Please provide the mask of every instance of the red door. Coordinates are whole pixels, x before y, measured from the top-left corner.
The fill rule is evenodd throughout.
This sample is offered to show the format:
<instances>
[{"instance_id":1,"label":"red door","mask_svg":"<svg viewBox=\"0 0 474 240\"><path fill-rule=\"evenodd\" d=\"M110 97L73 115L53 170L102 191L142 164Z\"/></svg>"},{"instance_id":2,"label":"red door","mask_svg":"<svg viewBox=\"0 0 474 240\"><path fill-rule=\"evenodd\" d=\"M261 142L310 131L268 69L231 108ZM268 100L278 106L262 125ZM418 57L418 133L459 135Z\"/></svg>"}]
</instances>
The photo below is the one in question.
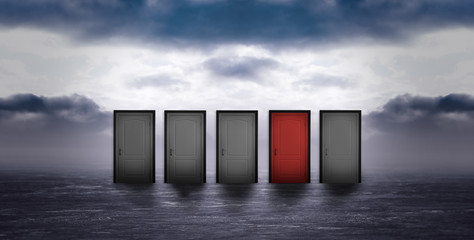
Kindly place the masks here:
<instances>
[{"instance_id":1,"label":"red door","mask_svg":"<svg viewBox=\"0 0 474 240\"><path fill-rule=\"evenodd\" d=\"M270 183L308 183L310 179L309 168L309 127L310 111L270 111Z\"/></svg>"}]
</instances>

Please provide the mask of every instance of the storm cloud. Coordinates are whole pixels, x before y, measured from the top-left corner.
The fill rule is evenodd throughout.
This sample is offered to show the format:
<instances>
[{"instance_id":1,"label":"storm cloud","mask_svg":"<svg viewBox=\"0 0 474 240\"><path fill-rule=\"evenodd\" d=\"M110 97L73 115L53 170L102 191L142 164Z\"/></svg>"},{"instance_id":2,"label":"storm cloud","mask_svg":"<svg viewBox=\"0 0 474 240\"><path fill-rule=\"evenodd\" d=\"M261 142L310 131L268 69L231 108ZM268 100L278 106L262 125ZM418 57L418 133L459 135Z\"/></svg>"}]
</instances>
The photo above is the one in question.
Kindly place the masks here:
<instances>
[{"instance_id":1,"label":"storm cloud","mask_svg":"<svg viewBox=\"0 0 474 240\"><path fill-rule=\"evenodd\" d=\"M372 126L376 127L381 130L388 131L402 128L410 130L429 129L434 129L441 130L457 128L463 131L467 128L474 130L474 97L466 94L450 94L445 96L433 97L414 96L407 94L392 99L386 103L381 111L371 113L368 118Z\"/></svg>"},{"instance_id":2,"label":"storm cloud","mask_svg":"<svg viewBox=\"0 0 474 240\"><path fill-rule=\"evenodd\" d=\"M472 146L474 146L474 97L466 94L451 94L444 96L433 97L417 96L406 94L395 97L387 102L380 111L375 111L364 117L364 121L367 125L365 128L368 135L365 142L364 154L371 165L408 171L406 170L469 171L474 168L474 152ZM371 129L376 131L371 133Z\"/></svg>"},{"instance_id":3,"label":"storm cloud","mask_svg":"<svg viewBox=\"0 0 474 240\"><path fill-rule=\"evenodd\" d=\"M108 39L116 36L143 40L153 42L158 40L175 44L241 43L248 44L270 44L291 42L297 44L332 42L332 40L360 37L392 40L405 38L414 33L439 28L455 26L472 26L474 18L474 2L465 0L458 1L428 0L410 1L380 0L276 1L223 0L219 1L175 1L169 0L127 1L123 0L109 1L84 0L78 1L43 0L16 1L0 0L0 25L12 27L25 26L59 31L86 39Z\"/></svg>"},{"instance_id":4,"label":"storm cloud","mask_svg":"<svg viewBox=\"0 0 474 240\"><path fill-rule=\"evenodd\" d=\"M50 97L39 96L32 94L18 94L4 98L0 98L0 156L2 165L26 167L64 167L71 166L78 167L88 165L103 166L108 165L103 158L110 155L111 137L112 116L110 112L104 111L92 100L84 96L75 94L70 96Z\"/></svg>"},{"instance_id":5,"label":"storm cloud","mask_svg":"<svg viewBox=\"0 0 474 240\"><path fill-rule=\"evenodd\" d=\"M82 125L86 125L92 131L102 130L106 125L106 120L110 113L101 111L99 107L93 100L77 94L71 96L51 97L37 96L33 94L17 94L6 98L0 98L0 121L7 125L12 119L17 125L18 123L35 127L47 128L47 130L54 130L60 127L76 128Z\"/></svg>"}]
</instances>

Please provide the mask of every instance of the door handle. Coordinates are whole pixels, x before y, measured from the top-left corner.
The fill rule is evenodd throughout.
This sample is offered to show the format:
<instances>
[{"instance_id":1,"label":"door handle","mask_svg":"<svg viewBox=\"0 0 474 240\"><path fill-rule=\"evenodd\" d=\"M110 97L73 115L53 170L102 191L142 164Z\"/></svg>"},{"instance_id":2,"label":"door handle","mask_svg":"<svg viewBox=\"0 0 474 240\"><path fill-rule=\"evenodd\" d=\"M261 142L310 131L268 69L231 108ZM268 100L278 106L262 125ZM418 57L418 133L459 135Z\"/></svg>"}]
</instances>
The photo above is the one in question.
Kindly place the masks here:
<instances>
[{"instance_id":1,"label":"door handle","mask_svg":"<svg viewBox=\"0 0 474 240\"><path fill-rule=\"evenodd\" d=\"M222 147L221 154L223 157L224 155L224 149Z\"/></svg>"},{"instance_id":2,"label":"door handle","mask_svg":"<svg viewBox=\"0 0 474 240\"><path fill-rule=\"evenodd\" d=\"M277 149L275 147L274 152L275 157L277 154Z\"/></svg>"},{"instance_id":3,"label":"door handle","mask_svg":"<svg viewBox=\"0 0 474 240\"><path fill-rule=\"evenodd\" d=\"M122 150L123 149L119 148L119 156L123 155L122 154Z\"/></svg>"},{"instance_id":4,"label":"door handle","mask_svg":"<svg viewBox=\"0 0 474 240\"><path fill-rule=\"evenodd\" d=\"M170 156L173 156L173 149L170 149Z\"/></svg>"},{"instance_id":5,"label":"door handle","mask_svg":"<svg viewBox=\"0 0 474 240\"><path fill-rule=\"evenodd\" d=\"M329 149L325 148L325 156L329 155L328 154L328 150Z\"/></svg>"}]
</instances>

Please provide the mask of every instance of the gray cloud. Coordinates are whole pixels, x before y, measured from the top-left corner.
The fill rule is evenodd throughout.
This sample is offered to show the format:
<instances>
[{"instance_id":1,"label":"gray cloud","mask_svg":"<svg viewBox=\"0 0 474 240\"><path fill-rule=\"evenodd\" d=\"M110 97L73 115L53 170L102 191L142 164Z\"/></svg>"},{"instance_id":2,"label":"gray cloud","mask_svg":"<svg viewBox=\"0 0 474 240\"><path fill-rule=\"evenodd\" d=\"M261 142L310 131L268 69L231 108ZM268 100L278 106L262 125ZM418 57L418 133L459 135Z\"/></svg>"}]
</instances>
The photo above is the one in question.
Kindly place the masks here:
<instances>
[{"instance_id":1,"label":"gray cloud","mask_svg":"<svg viewBox=\"0 0 474 240\"><path fill-rule=\"evenodd\" d=\"M154 75L146 76L138 78L132 82L131 81L131 85L138 88L147 87L172 88L174 90L178 90L182 88L187 85L188 85L188 83L184 81L174 77L164 74L156 74Z\"/></svg>"},{"instance_id":2,"label":"gray cloud","mask_svg":"<svg viewBox=\"0 0 474 240\"><path fill-rule=\"evenodd\" d=\"M432 57L433 58L425 57L417 57L406 55L399 55L395 57L393 62L395 69L400 72L404 72L408 75L418 78L422 78L424 77L429 79L436 76L441 76L451 74L457 70L458 64L464 61L470 61L474 57L474 53L465 51L463 52L458 52L440 56Z\"/></svg>"},{"instance_id":3,"label":"gray cloud","mask_svg":"<svg viewBox=\"0 0 474 240\"><path fill-rule=\"evenodd\" d=\"M392 99L384 105L382 111L374 112L369 115L369 120L372 121L372 125L381 129L392 129L401 125L405 128L427 128L438 127L442 129L449 126L443 125L456 122L458 126L463 122L469 123L465 127L473 127L470 121L474 120L474 97L466 94L450 94L445 96L435 97L430 97L414 96L406 94Z\"/></svg>"},{"instance_id":4,"label":"gray cloud","mask_svg":"<svg viewBox=\"0 0 474 240\"><path fill-rule=\"evenodd\" d=\"M45 75L60 78L69 78L74 77L78 74L86 71L85 65L86 66L89 60L87 57L79 55L73 55L66 57L47 57L36 54L19 51L10 49L0 44L0 60L13 61L19 61L23 63L27 71L30 72L36 76L43 76Z\"/></svg>"},{"instance_id":5,"label":"gray cloud","mask_svg":"<svg viewBox=\"0 0 474 240\"><path fill-rule=\"evenodd\" d=\"M4 123L10 121L19 122L16 120L21 119L24 124L38 125L39 122L44 122L50 129L56 129L65 125L69 127L80 125L90 125L95 130L103 128L106 120L110 113L103 112L93 100L77 94L71 96L53 97L49 97L37 96L33 94L19 94L4 98L0 98L0 118Z\"/></svg>"},{"instance_id":6,"label":"gray cloud","mask_svg":"<svg viewBox=\"0 0 474 240\"><path fill-rule=\"evenodd\" d=\"M454 1L432 0L406 1L384 0L284 1L255 1L245 0L235 1L231 0L213 1L176 1L166 0L144 1L128 1L124 0L108 1L89 0L77 1L45 0L16 1L0 0L0 24L9 27L27 26L47 29L69 33L83 39L106 39L115 36L137 39L153 42L160 41L186 46L191 43L204 44L220 43L271 44L288 43L292 45L319 42L328 42L339 39L351 39L355 37L365 37L391 40L404 38L416 32L452 26L471 26L474 22L474 2L466 0Z\"/></svg>"},{"instance_id":7,"label":"gray cloud","mask_svg":"<svg viewBox=\"0 0 474 240\"><path fill-rule=\"evenodd\" d=\"M35 167L60 167L103 166L107 165L111 157L111 136L112 116L110 112L103 111L93 100L77 94L71 96L51 97L38 96L33 94L18 94L5 98L0 98L0 157L2 161L1 165Z\"/></svg>"},{"instance_id":8,"label":"gray cloud","mask_svg":"<svg viewBox=\"0 0 474 240\"><path fill-rule=\"evenodd\" d=\"M368 133L372 127L378 132L366 138L364 149L364 154L370 164L387 168L398 169L409 171L417 170L456 171L467 171L474 169L474 155L472 149L474 145L474 97L466 94L450 94L445 96L433 97L414 96L406 94L393 98L384 105L381 111L372 112L364 118L365 128Z\"/></svg>"},{"instance_id":9,"label":"gray cloud","mask_svg":"<svg viewBox=\"0 0 474 240\"><path fill-rule=\"evenodd\" d=\"M229 77L238 79L242 81L249 81L258 82L262 81L259 78L261 72L275 67L278 65L278 62L269 58L245 57L220 57L207 60L203 65L214 74L218 76Z\"/></svg>"},{"instance_id":10,"label":"gray cloud","mask_svg":"<svg viewBox=\"0 0 474 240\"><path fill-rule=\"evenodd\" d=\"M344 88L354 85L347 79L342 77L324 74L315 74L310 78L297 81L293 83L294 86L303 90L312 91L318 88L323 87L337 87Z\"/></svg>"}]
</instances>

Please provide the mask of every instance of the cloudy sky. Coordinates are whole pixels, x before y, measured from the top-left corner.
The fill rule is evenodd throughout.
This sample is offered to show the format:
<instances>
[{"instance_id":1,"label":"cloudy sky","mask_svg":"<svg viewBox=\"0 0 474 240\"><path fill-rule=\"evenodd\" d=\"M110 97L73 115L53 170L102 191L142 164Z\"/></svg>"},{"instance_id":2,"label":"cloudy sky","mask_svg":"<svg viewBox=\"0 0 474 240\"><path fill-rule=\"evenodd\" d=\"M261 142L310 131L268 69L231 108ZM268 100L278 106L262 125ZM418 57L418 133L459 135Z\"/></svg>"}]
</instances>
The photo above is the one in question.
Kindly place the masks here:
<instances>
[{"instance_id":1,"label":"cloudy sky","mask_svg":"<svg viewBox=\"0 0 474 240\"><path fill-rule=\"evenodd\" d=\"M215 110L230 109L259 109L259 169L268 170L268 110L300 109L312 111L312 173L318 173L319 122L318 111L322 109L360 109L363 113L363 169L451 171L460 172L474 170L474 1L429 0L409 1L385 0L337 1L255 0L190 0L186 1L164 0L133 1L95 0L69 1L54 0L14 1L0 0L0 168L49 168L56 165L69 168L112 167L112 111L116 109L149 109L157 111L157 168L163 168L163 110L207 109L208 172L214 172Z\"/></svg>"}]
</instances>

